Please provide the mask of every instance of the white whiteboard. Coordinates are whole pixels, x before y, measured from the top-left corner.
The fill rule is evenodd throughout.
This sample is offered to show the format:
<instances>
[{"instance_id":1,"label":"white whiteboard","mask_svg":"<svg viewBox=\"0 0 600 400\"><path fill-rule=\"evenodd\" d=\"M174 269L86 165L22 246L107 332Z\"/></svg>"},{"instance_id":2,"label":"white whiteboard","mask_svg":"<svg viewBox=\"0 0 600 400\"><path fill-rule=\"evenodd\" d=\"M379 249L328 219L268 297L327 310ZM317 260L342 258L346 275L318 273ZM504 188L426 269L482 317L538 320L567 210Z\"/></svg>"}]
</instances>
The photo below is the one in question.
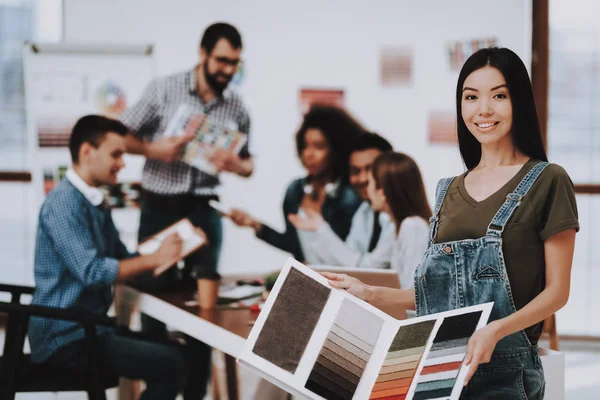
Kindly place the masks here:
<instances>
[{"instance_id":1,"label":"white whiteboard","mask_svg":"<svg viewBox=\"0 0 600 400\"><path fill-rule=\"evenodd\" d=\"M64 43L58 44L26 43L23 52L26 111L26 124L28 148L28 162L32 175L32 188L31 215L37 216L41 204L45 196L44 174L72 163L67 145L72 127L79 118L87 114L99 114L118 119L121 113L137 101L150 81L156 76L155 61L151 45L113 45ZM121 209L114 213L115 224L122 234L136 238L139 210ZM123 182L141 180L144 158L139 156L125 155L125 166L119 175L119 180ZM25 272L25 280L33 283L32 272ZM125 243L130 247L134 247L136 243ZM33 218L33 224L37 223L37 218ZM29 265L33 265L33 256Z\"/></svg>"}]
</instances>

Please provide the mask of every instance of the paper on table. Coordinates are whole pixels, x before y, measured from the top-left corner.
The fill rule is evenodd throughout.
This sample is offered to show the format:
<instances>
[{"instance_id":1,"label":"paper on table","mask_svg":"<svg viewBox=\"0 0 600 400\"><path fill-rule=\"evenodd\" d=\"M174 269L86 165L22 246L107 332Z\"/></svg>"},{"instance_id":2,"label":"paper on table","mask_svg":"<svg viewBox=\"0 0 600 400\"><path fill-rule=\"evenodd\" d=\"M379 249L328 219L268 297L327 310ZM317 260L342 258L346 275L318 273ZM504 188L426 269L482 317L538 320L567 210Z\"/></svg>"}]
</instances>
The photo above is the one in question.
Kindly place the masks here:
<instances>
[{"instance_id":1,"label":"paper on table","mask_svg":"<svg viewBox=\"0 0 600 400\"><path fill-rule=\"evenodd\" d=\"M174 233L178 233L183 242L182 250L180 256L175 260L161 266L154 271L155 276L159 275L171 267L174 263L200 247L205 241L204 237L197 234L195 228L192 224L189 219L185 218L168 227L151 238L141 243L138 247L138 252L142 255L152 254L159 249L164 239Z\"/></svg>"}]
</instances>

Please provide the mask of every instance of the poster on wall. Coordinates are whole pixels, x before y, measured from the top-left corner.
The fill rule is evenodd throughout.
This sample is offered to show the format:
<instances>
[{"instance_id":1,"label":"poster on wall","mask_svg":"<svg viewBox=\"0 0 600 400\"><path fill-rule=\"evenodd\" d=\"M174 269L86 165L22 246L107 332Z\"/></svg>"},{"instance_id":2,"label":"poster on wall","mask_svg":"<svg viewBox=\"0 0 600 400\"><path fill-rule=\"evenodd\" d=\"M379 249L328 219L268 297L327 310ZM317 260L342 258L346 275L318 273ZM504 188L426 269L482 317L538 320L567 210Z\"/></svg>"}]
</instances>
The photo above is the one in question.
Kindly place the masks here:
<instances>
[{"instance_id":1,"label":"poster on wall","mask_svg":"<svg viewBox=\"0 0 600 400\"><path fill-rule=\"evenodd\" d=\"M143 53L131 54L112 54L107 51L103 52L91 51L87 53L82 50L75 54L68 49L64 52L52 51L44 52L35 50L28 54L26 66L27 108L33 119L29 119L37 139L36 144L41 148L58 148L67 146L71 130L75 122L82 116L88 114L97 114L117 119L125 110L136 102L154 74L154 67L149 56Z\"/></svg>"},{"instance_id":2,"label":"poster on wall","mask_svg":"<svg viewBox=\"0 0 600 400\"><path fill-rule=\"evenodd\" d=\"M389 47L387 48L382 48L380 54L380 82L383 87L403 87L411 85L413 79L412 75L413 69L413 54L412 49L399 47Z\"/></svg>"},{"instance_id":3,"label":"poster on wall","mask_svg":"<svg viewBox=\"0 0 600 400\"><path fill-rule=\"evenodd\" d=\"M483 39L476 39L457 41L451 41L446 43L447 54L449 65L452 70L460 70L467 59L475 52L483 48L493 47L497 46L497 38L485 38Z\"/></svg>"},{"instance_id":4,"label":"poster on wall","mask_svg":"<svg viewBox=\"0 0 600 400\"><path fill-rule=\"evenodd\" d=\"M308 88L301 88L299 95L299 105L302 116L307 113L312 105L317 104L322 104L336 106L342 108L344 107L344 89L330 89Z\"/></svg>"},{"instance_id":5,"label":"poster on wall","mask_svg":"<svg viewBox=\"0 0 600 400\"><path fill-rule=\"evenodd\" d=\"M428 139L429 143L446 144L454 144L458 143L456 124L456 112L452 110L430 110L428 117Z\"/></svg>"}]
</instances>

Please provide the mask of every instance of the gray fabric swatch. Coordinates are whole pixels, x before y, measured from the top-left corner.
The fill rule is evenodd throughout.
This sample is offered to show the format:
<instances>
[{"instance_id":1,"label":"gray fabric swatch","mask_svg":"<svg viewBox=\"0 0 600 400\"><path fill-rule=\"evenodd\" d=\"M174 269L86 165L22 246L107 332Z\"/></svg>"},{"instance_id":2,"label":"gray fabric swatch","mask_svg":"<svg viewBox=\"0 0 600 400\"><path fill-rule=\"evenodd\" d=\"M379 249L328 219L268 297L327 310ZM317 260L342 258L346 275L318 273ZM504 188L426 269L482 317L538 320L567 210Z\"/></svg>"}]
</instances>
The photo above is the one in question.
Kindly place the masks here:
<instances>
[{"instance_id":1,"label":"gray fabric swatch","mask_svg":"<svg viewBox=\"0 0 600 400\"><path fill-rule=\"evenodd\" d=\"M345 298L336 317L335 323L344 329L365 342L373 346L376 344L384 320L364 309L352 301Z\"/></svg>"},{"instance_id":2,"label":"gray fabric swatch","mask_svg":"<svg viewBox=\"0 0 600 400\"><path fill-rule=\"evenodd\" d=\"M331 290L313 279L303 274L295 268L291 268L282 286L252 350L257 355L279 367L291 373L295 372L329 297Z\"/></svg>"},{"instance_id":3,"label":"gray fabric swatch","mask_svg":"<svg viewBox=\"0 0 600 400\"><path fill-rule=\"evenodd\" d=\"M463 338L438 342L433 343L429 351L433 351L450 348L457 347L467 346L469 341L470 337L467 337Z\"/></svg>"}]
</instances>

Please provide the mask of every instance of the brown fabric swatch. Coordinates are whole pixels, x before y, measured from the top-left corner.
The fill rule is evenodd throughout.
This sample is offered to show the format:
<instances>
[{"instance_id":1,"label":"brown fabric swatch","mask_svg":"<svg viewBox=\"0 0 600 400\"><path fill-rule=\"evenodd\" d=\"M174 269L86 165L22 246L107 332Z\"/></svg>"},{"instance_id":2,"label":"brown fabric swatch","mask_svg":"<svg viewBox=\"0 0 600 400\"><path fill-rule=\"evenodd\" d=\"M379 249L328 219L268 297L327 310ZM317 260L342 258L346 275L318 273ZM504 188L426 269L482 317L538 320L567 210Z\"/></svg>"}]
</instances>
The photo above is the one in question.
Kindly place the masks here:
<instances>
[{"instance_id":1,"label":"brown fabric swatch","mask_svg":"<svg viewBox=\"0 0 600 400\"><path fill-rule=\"evenodd\" d=\"M295 372L329 297L331 290L294 268L291 268L283 284L252 350L258 356L291 373Z\"/></svg>"},{"instance_id":2,"label":"brown fabric swatch","mask_svg":"<svg viewBox=\"0 0 600 400\"><path fill-rule=\"evenodd\" d=\"M404 363L388 366L382 367L380 371L380 374L385 374L409 370L415 370L419 363L419 360L415 360L417 361L412 361Z\"/></svg>"},{"instance_id":3,"label":"brown fabric swatch","mask_svg":"<svg viewBox=\"0 0 600 400\"><path fill-rule=\"evenodd\" d=\"M418 354L422 354L424 351L426 346L419 346L421 347L416 347L408 349L396 351L388 352L386 356L386 360L390 360L395 359L401 357Z\"/></svg>"},{"instance_id":4,"label":"brown fabric swatch","mask_svg":"<svg viewBox=\"0 0 600 400\"><path fill-rule=\"evenodd\" d=\"M377 382L388 382L386 381L412 377L415 371L413 370L408 370L406 371L402 371L394 373L384 374L379 375L376 381Z\"/></svg>"},{"instance_id":5,"label":"brown fabric swatch","mask_svg":"<svg viewBox=\"0 0 600 400\"><path fill-rule=\"evenodd\" d=\"M389 389L397 387L407 386L411 386L410 385L413 379L412 375L411 377L407 378L378 383L374 384L373 391L377 391Z\"/></svg>"},{"instance_id":6,"label":"brown fabric swatch","mask_svg":"<svg viewBox=\"0 0 600 400\"><path fill-rule=\"evenodd\" d=\"M353 393L359 381L354 378L357 382L351 382L335 372L330 370L321 364L315 363L311 372L315 372L333 382L338 386L348 391ZM353 376L355 375L349 374L349 375Z\"/></svg>"},{"instance_id":7,"label":"brown fabric swatch","mask_svg":"<svg viewBox=\"0 0 600 400\"><path fill-rule=\"evenodd\" d=\"M345 356L340 356L339 353L344 350L337 345L332 342L325 342L327 346L322 348L320 354L334 362L342 366L347 365L344 363L342 363L342 360L353 365L359 369L363 371L366 366L367 362L359 358L348 352ZM336 352L329 349L331 348L336 348Z\"/></svg>"},{"instance_id":8,"label":"brown fabric swatch","mask_svg":"<svg viewBox=\"0 0 600 400\"><path fill-rule=\"evenodd\" d=\"M364 369L357 366L345 360L338 357L335 361L330 359L322 353L317 357L317 362L321 364L334 371L336 371L336 366L341 370L347 371L346 373L355 377L357 383L360 378ZM346 378L351 381L355 381L350 377ZM341 372L340 375L345 376Z\"/></svg>"}]
</instances>

